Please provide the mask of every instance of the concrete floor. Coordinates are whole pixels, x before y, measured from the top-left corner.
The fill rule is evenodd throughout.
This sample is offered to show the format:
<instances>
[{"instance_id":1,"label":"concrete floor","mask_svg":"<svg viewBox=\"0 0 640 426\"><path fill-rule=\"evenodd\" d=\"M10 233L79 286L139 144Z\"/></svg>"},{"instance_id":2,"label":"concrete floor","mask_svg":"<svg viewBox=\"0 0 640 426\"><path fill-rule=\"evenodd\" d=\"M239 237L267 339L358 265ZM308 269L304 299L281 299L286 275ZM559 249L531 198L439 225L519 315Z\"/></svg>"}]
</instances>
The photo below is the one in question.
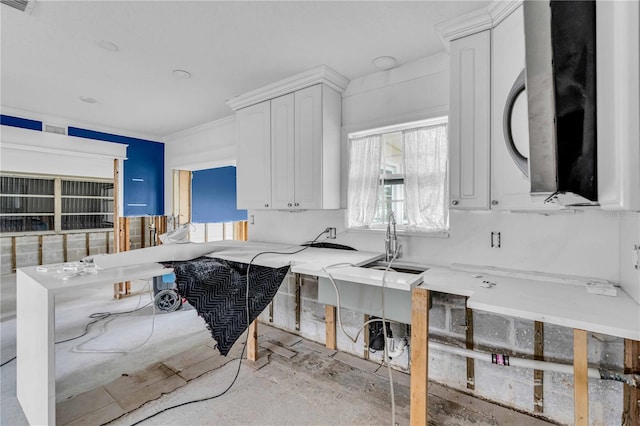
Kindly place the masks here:
<instances>
[{"instance_id":1,"label":"concrete floor","mask_svg":"<svg viewBox=\"0 0 640 426\"><path fill-rule=\"evenodd\" d=\"M259 342L271 350L262 349L261 359L256 364L244 361L236 383L226 394L218 398L169 410L144 422L145 425L186 424L277 425L326 424L391 424L391 402L386 368L343 353L325 350L323 346L261 324L259 328ZM211 344L212 340L202 321L193 309L155 315L154 334L145 345L129 353L76 353L77 349L106 350L135 348L149 336L152 328L153 311L148 307L130 315L118 317L102 327L95 324L85 337L56 346L56 396L59 411L76 397L101 387L108 388L121 379L159 363L171 367L181 355L188 357L198 348ZM430 424L463 425L540 425L547 423L477 399L437 384L430 384ZM119 312L132 310L149 302L148 296L133 297L118 301L112 299L112 287L82 291L56 299L56 341L80 335L89 321L88 315L97 312ZM214 369L191 379L175 389L113 421L113 425L130 425L169 406L218 394L232 382L239 365L234 356L223 358L217 353L218 360ZM1 361L5 362L15 355L15 275L0 276L0 323ZM28 424L15 395L15 377L16 365L14 361L1 368L0 376L2 393L0 416L0 424L20 426ZM395 372L396 423L408 425L409 407L408 375ZM96 420L88 417L76 424L101 424ZM239 353L244 342L242 337L234 348L234 353ZM135 282L134 290L144 288L145 282ZM91 342L86 341L95 336L99 336Z\"/></svg>"}]
</instances>

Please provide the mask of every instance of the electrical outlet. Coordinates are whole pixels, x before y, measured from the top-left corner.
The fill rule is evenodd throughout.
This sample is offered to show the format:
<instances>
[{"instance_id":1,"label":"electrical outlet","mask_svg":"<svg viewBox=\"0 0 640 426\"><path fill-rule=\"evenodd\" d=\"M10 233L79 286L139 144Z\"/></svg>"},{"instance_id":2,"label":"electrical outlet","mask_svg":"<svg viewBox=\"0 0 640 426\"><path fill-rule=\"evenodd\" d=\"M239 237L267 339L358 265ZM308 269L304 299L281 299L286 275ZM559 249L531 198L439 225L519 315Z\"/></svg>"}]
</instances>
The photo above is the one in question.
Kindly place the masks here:
<instances>
[{"instance_id":1,"label":"electrical outlet","mask_svg":"<svg viewBox=\"0 0 640 426\"><path fill-rule=\"evenodd\" d=\"M336 228L332 227L328 227L330 228L327 228L328 234L328 239L335 239L336 237Z\"/></svg>"},{"instance_id":2,"label":"electrical outlet","mask_svg":"<svg viewBox=\"0 0 640 426\"><path fill-rule=\"evenodd\" d=\"M500 248L501 246L501 233L499 232L491 232L491 248Z\"/></svg>"}]
</instances>

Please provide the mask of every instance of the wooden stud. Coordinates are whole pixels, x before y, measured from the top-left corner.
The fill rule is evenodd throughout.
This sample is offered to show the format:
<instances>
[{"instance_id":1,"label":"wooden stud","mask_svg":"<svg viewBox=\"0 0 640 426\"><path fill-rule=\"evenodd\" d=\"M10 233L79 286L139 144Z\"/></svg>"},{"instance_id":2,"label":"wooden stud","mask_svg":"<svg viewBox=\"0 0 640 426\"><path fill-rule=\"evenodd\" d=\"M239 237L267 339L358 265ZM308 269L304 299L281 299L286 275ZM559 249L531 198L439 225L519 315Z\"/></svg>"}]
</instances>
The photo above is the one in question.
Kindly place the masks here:
<instances>
[{"instance_id":1,"label":"wooden stud","mask_svg":"<svg viewBox=\"0 0 640 426\"><path fill-rule=\"evenodd\" d=\"M87 233L85 235L85 248L86 256L89 256L90 254L90 235L91 234Z\"/></svg>"},{"instance_id":2,"label":"wooden stud","mask_svg":"<svg viewBox=\"0 0 640 426\"><path fill-rule=\"evenodd\" d=\"M68 260L68 234L63 234L63 262L67 262Z\"/></svg>"},{"instance_id":3,"label":"wooden stud","mask_svg":"<svg viewBox=\"0 0 640 426\"><path fill-rule=\"evenodd\" d=\"M11 238L11 255L12 267L12 271L15 272L17 268L17 248L16 237L14 236L12 237Z\"/></svg>"},{"instance_id":4,"label":"wooden stud","mask_svg":"<svg viewBox=\"0 0 640 426\"><path fill-rule=\"evenodd\" d=\"M39 265L43 265L43 235L39 235L38 238L38 263Z\"/></svg>"},{"instance_id":5,"label":"wooden stud","mask_svg":"<svg viewBox=\"0 0 640 426\"><path fill-rule=\"evenodd\" d=\"M364 342L364 350L363 359L368 360L370 356L369 347L370 341L369 337L369 333L370 325L366 323L370 320L370 316L366 313L364 316L364 324L366 324L364 327L363 331L364 335L363 334Z\"/></svg>"},{"instance_id":6,"label":"wooden stud","mask_svg":"<svg viewBox=\"0 0 640 426\"><path fill-rule=\"evenodd\" d=\"M325 305L325 316L326 336L325 345L328 349L337 350L336 325L336 307L331 305Z\"/></svg>"},{"instance_id":7,"label":"wooden stud","mask_svg":"<svg viewBox=\"0 0 640 426\"><path fill-rule=\"evenodd\" d=\"M622 426L640 426L640 389L628 385L624 385L623 392L623 405ZM640 374L640 341L625 339L624 348L624 353L625 357L624 362L624 374Z\"/></svg>"},{"instance_id":8,"label":"wooden stud","mask_svg":"<svg viewBox=\"0 0 640 426\"><path fill-rule=\"evenodd\" d=\"M146 221L144 216L142 217L140 217L141 237L141 248L145 248L146 246Z\"/></svg>"},{"instance_id":9,"label":"wooden stud","mask_svg":"<svg viewBox=\"0 0 640 426\"><path fill-rule=\"evenodd\" d=\"M247 351L247 359L251 361L257 361L258 357L258 340L257 342L258 334L258 323L256 318L250 325L248 330Z\"/></svg>"},{"instance_id":10,"label":"wooden stud","mask_svg":"<svg viewBox=\"0 0 640 426\"><path fill-rule=\"evenodd\" d=\"M589 426L589 421L588 379L588 360L587 331L574 328L574 420L574 425L579 426Z\"/></svg>"},{"instance_id":11,"label":"wooden stud","mask_svg":"<svg viewBox=\"0 0 640 426\"><path fill-rule=\"evenodd\" d=\"M534 413L544 413L543 394L543 388L544 374L542 370L534 370ZM534 321L534 360L544 361L544 322Z\"/></svg>"},{"instance_id":12,"label":"wooden stud","mask_svg":"<svg viewBox=\"0 0 640 426\"><path fill-rule=\"evenodd\" d=\"M474 342L473 319L473 313L472 309L466 307L467 298L465 301L465 310L466 332L466 348L472 350L474 349ZM467 378L467 382L466 387L470 390L475 390L475 364L473 358L467 358L466 361Z\"/></svg>"},{"instance_id":13,"label":"wooden stud","mask_svg":"<svg viewBox=\"0 0 640 426\"><path fill-rule=\"evenodd\" d=\"M114 230L113 228L114 236L114 253L119 253L120 251L119 240L120 242L119 205L119 159L114 159L114 176L113 205L113 218Z\"/></svg>"},{"instance_id":14,"label":"wooden stud","mask_svg":"<svg viewBox=\"0 0 640 426\"><path fill-rule=\"evenodd\" d=\"M412 311L411 336L411 350L410 401L410 424L413 426L426 426L428 423L428 362L429 358L428 347L429 319L429 299L430 291L427 289L416 287L412 289L412 303L411 307Z\"/></svg>"},{"instance_id":15,"label":"wooden stud","mask_svg":"<svg viewBox=\"0 0 640 426\"><path fill-rule=\"evenodd\" d=\"M184 224L190 222L191 218L191 214L190 210L191 204L191 172L187 170L179 170L179 209L178 224Z\"/></svg>"},{"instance_id":16,"label":"wooden stud","mask_svg":"<svg viewBox=\"0 0 640 426\"><path fill-rule=\"evenodd\" d=\"M295 327L296 331L300 331L301 311L301 291L302 281L301 274L296 273L294 274L295 284Z\"/></svg>"},{"instance_id":17,"label":"wooden stud","mask_svg":"<svg viewBox=\"0 0 640 426\"><path fill-rule=\"evenodd\" d=\"M107 254L108 254L110 250L109 234L108 230L106 233L105 231L105 249Z\"/></svg>"}]
</instances>

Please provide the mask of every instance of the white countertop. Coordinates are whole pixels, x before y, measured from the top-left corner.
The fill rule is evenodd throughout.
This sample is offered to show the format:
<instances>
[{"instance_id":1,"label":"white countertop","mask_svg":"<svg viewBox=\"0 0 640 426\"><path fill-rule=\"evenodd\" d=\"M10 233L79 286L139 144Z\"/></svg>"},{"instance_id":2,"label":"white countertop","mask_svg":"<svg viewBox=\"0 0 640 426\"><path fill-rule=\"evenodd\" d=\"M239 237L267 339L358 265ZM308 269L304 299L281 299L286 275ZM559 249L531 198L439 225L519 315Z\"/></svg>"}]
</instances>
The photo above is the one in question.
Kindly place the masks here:
<instances>
[{"instance_id":1,"label":"white countertop","mask_svg":"<svg viewBox=\"0 0 640 426\"><path fill-rule=\"evenodd\" d=\"M68 290L79 287L97 286L139 279L146 279L170 273L174 270L155 263L146 264L136 265L103 270L93 275L83 275L70 277L67 279L62 279L60 275L55 272L54 265L43 265L49 267L47 272L39 271L37 266L25 267L17 269L17 274L24 273L50 292L55 293Z\"/></svg>"},{"instance_id":2,"label":"white countertop","mask_svg":"<svg viewBox=\"0 0 640 426\"><path fill-rule=\"evenodd\" d=\"M434 267L421 274L423 281L419 286L430 290L469 297L467 304L469 308L536 321L543 322L636 340L640 340L640 306L620 288L616 297L588 293L584 286L533 279L527 279L477 273L456 271L443 267ZM495 284L488 289L483 281L488 281Z\"/></svg>"}]
</instances>

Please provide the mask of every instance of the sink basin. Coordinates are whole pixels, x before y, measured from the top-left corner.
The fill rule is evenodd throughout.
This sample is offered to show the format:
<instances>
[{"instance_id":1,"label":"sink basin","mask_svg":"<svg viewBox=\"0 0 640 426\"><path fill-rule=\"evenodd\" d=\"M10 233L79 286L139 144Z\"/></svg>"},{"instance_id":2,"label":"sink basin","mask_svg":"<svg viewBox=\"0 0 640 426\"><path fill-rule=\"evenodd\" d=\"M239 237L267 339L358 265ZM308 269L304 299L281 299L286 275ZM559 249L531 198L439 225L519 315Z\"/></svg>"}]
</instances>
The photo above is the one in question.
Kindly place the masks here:
<instances>
[{"instance_id":1,"label":"sink basin","mask_svg":"<svg viewBox=\"0 0 640 426\"><path fill-rule=\"evenodd\" d=\"M391 266L390 271L414 274L419 274L428 270L429 268L425 266L417 264L406 262L393 262ZM379 260L363 266L365 268L385 270L389 263L382 260Z\"/></svg>"}]
</instances>

